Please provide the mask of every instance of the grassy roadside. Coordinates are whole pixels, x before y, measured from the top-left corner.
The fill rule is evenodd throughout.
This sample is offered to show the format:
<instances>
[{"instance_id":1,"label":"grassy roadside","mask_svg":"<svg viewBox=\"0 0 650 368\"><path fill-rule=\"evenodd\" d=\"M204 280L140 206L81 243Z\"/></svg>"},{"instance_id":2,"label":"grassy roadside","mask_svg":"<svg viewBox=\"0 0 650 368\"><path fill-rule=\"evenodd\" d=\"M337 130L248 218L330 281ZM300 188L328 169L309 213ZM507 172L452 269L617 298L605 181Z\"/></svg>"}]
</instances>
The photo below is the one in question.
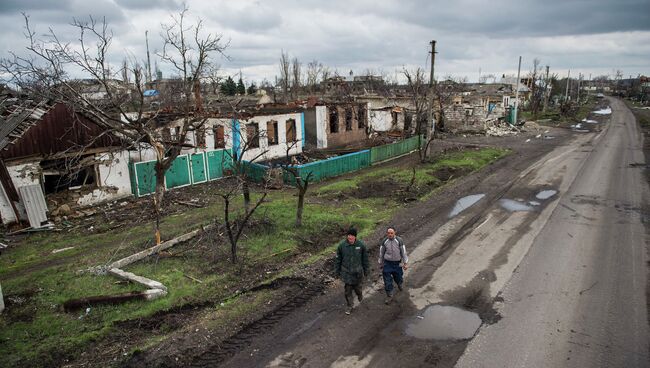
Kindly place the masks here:
<instances>
[{"instance_id":1,"label":"grassy roadside","mask_svg":"<svg viewBox=\"0 0 650 368\"><path fill-rule=\"evenodd\" d=\"M539 112L537 115L537 121L549 120L553 123L557 124L568 123L574 123L582 120L588 117L589 113L593 111L599 100L592 96L587 96L586 100L583 100L577 107L573 116L563 116L560 111L559 106L554 106L550 107L544 112ZM521 119L530 120L535 120L531 111L522 111L520 114Z\"/></svg>"},{"instance_id":2,"label":"grassy roadside","mask_svg":"<svg viewBox=\"0 0 650 368\"><path fill-rule=\"evenodd\" d=\"M94 306L87 312L64 313L59 305L72 298L120 293L143 289L137 285L120 283L112 277L77 272L113 260L150 246L151 223L117 229L101 234L86 234L82 231L31 235L0 257L0 278L8 308L0 317L0 353L6 366L51 366L75 358L91 343L105 339L116 331L120 322L149 317L158 312L189 305L216 305L222 301L228 301L218 310L232 320L249 312L266 299L259 297L243 299L237 296L242 288L293 272L331 256L337 242L347 227L354 225L363 237L373 232L378 225L390 219L408 197L425 198L443 185L453 182L455 178L481 168L507 154L504 149L479 149L446 154L429 163L415 164L415 177L412 167L373 167L345 177L314 186L308 194L302 229L294 229L296 193L291 189L271 192L253 219L254 226L247 231L240 244L241 264L233 265L228 262L228 247L222 234L209 233L176 247L166 256L152 257L127 267L126 270L161 282L169 288L169 296L150 302L135 301L117 305ZM222 218L222 204L216 201L207 207L190 209L183 214L165 217L162 226L165 238L170 238ZM167 330L152 332L137 341L138 350L161 341ZM72 246L71 250L52 254L52 250ZM386 206L388 200L395 205Z\"/></svg>"}]
</instances>

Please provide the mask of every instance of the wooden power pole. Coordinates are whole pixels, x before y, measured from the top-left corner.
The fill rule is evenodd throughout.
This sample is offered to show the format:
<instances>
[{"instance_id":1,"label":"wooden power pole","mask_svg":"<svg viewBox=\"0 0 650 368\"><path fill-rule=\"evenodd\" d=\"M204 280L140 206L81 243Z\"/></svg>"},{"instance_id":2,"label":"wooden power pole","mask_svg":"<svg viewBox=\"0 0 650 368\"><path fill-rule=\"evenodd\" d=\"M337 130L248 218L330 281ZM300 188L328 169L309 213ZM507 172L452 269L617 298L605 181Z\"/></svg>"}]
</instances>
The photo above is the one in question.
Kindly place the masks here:
<instances>
[{"instance_id":1,"label":"wooden power pole","mask_svg":"<svg viewBox=\"0 0 650 368\"><path fill-rule=\"evenodd\" d=\"M436 52L435 49L436 41L432 40L430 43L431 47L431 65L429 87L430 94L429 105L428 120L430 123L431 128L430 132L431 133L427 132L427 138L433 138L435 131L435 120L433 115L434 93L434 72L435 56Z\"/></svg>"}]
</instances>

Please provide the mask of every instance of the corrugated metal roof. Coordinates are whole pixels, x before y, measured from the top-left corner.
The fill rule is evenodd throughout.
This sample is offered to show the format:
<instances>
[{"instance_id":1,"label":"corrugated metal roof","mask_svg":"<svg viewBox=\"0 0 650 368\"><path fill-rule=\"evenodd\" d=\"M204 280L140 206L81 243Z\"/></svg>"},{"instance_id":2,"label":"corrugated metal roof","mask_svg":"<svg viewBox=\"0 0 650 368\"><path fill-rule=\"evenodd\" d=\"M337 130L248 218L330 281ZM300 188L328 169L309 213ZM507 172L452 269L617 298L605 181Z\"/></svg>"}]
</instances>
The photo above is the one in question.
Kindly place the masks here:
<instances>
[{"instance_id":1,"label":"corrugated metal roof","mask_svg":"<svg viewBox=\"0 0 650 368\"><path fill-rule=\"evenodd\" d=\"M47 222L47 207L43 193L39 184L34 184L30 185L24 186L18 188L19 194L25 207L30 225L33 228L38 228L42 227L43 222Z\"/></svg>"}]
</instances>

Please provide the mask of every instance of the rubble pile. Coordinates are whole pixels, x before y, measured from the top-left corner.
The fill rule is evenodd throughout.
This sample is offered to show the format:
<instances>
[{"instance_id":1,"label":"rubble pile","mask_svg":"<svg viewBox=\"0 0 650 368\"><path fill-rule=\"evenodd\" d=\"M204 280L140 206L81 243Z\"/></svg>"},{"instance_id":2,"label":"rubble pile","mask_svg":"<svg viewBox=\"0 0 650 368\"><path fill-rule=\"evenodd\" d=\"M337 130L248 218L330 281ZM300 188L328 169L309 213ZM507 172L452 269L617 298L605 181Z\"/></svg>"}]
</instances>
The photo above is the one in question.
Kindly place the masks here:
<instances>
[{"instance_id":1,"label":"rubble pile","mask_svg":"<svg viewBox=\"0 0 650 368\"><path fill-rule=\"evenodd\" d=\"M489 122L485 122L485 132L486 136L494 136L498 137L505 136L516 135L520 133L521 131L518 127L512 126L505 122L501 122L497 120Z\"/></svg>"}]
</instances>

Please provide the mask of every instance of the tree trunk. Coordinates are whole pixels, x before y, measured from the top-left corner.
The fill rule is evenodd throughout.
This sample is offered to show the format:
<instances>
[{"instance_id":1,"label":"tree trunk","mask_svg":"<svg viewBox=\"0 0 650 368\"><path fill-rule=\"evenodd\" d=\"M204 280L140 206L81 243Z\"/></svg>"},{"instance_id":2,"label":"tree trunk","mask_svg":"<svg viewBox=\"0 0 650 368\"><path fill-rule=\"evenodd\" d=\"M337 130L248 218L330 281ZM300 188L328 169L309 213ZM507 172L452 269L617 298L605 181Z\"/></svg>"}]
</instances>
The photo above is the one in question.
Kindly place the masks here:
<instances>
[{"instance_id":1,"label":"tree trunk","mask_svg":"<svg viewBox=\"0 0 650 368\"><path fill-rule=\"evenodd\" d=\"M157 162L156 167L156 181L155 192L153 198L154 205L155 223L154 231L155 237L155 244L157 245L161 243L160 222L162 215L162 207L165 191L164 178L165 180L165 170L160 162Z\"/></svg>"},{"instance_id":2,"label":"tree trunk","mask_svg":"<svg viewBox=\"0 0 650 368\"><path fill-rule=\"evenodd\" d=\"M250 195L250 189L249 184L247 179L243 180L242 188L244 200L244 207L247 214L249 212L251 200Z\"/></svg>"},{"instance_id":3,"label":"tree trunk","mask_svg":"<svg viewBox=\"0 0 650 368\"><path fill-rule=\"evenodd\" d=\"M302 225L302 217L304 205L304 199L306 192L306 188L305 188L301 186L299 189L298 202L296 216L296 227L301 227Z\"/></svg>"}]
</instances>

